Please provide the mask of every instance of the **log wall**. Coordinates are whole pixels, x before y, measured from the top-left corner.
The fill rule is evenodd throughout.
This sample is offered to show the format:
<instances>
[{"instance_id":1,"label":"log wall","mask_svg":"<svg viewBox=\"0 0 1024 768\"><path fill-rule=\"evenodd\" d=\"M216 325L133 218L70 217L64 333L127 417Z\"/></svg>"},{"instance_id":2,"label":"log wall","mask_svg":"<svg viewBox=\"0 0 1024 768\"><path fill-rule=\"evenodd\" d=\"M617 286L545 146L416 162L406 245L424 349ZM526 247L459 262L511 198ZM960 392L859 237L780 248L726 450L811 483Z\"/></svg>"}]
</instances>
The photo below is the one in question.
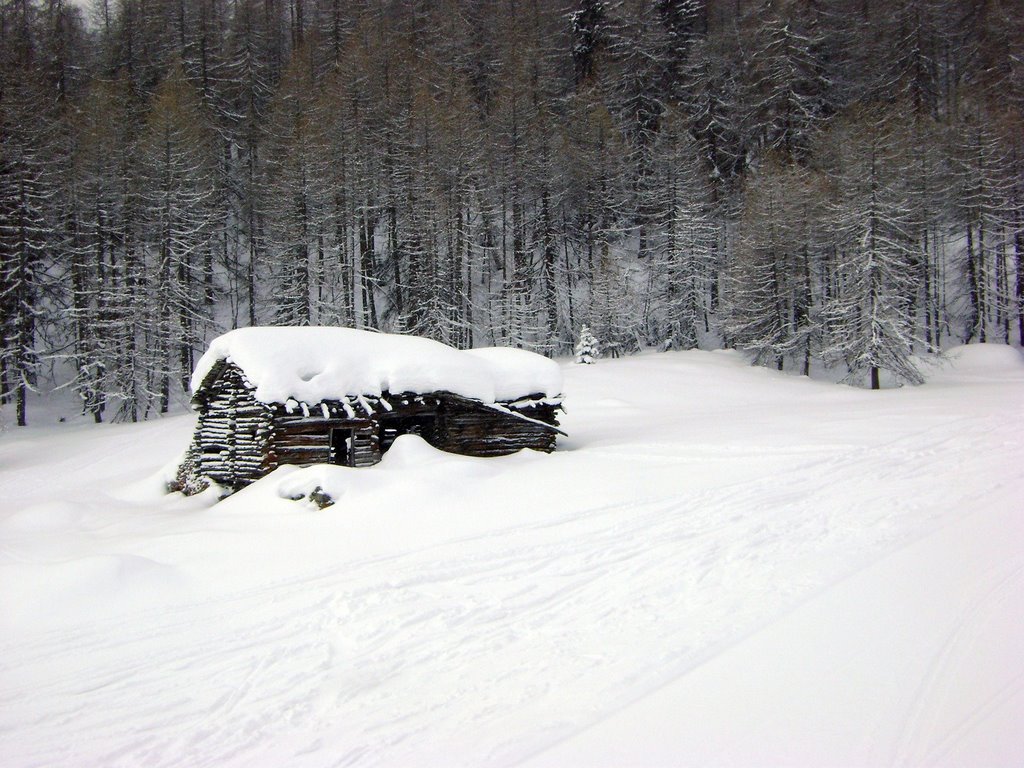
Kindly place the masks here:
<instances>
[{"instance_id":1,"label":"log wall","mask_svg":"<svg viewBox=\"0 0 1024 768\"><path fill-rule=\"evenodd\" d=\"M204 393L196 436L198 473L218 483L235 489L248 484L274 468L268 461L268 446L273 430L270 408L256 401L249 386L235 366L226 366Z\"/></svg>"},{"instance_id":2,"label":"log wall","mask_svg":"<svg viewBox=\"0 0 1024 768\"><path fill-rule=\"evenodd\" d=\"M351 453L344 465L351 466L369 466L378 462L380 458L379 438L375 422L370 419L323 419L312 414L308 417L300 415L276 416L274 435L270 448L271 456L276 465L291 464L303 465L340 462L333 461L331 446L331 430L351 430L353 439Z\"/></svg>"},{"instance_id":3,"label":"log wall","mask_svg":"<svg viewBox=\"0 0 1024 768\"><path fill-rule=\"evenodd\" d=\"M525 448L549 452L554 450L557 433L549 427L536 422L542 421L551 426L557 425L552 407L549 415L536 408L527 409L534 412L525 419L466 401L451 400L446 402L435 447L454 453L477 456L489 456L506 455Z\"/></svg>"}]
</instances>

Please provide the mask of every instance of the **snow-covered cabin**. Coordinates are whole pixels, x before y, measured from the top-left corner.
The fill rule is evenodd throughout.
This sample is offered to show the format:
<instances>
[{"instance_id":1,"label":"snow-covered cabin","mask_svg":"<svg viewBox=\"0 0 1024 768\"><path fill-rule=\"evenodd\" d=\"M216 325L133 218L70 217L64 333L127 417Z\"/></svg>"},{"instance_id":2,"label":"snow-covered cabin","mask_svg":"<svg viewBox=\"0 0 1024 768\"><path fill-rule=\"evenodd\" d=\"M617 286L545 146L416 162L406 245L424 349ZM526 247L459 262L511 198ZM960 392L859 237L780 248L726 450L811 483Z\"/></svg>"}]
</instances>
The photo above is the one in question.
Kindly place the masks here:
<instances>
[{"instance_id":1,"label":"snow-covered cabin","mask_svg":"<svg viewBox=\"0 0 1024 768\"><path fill-rule=\"evenodd\" d=\"M174 486L188 493L203 489L210 480L236 491L283 464L365 466L375 464L400 434L418 434L437 449L476 456L503 455L525 448L549 452L555 448L563 381L557 363L520 349L492 348L461 351L429 339L331 327L262 327L233 330L215 339L198 362L191 381L193 408L199 412L199 422L188 454Z\"/></svg>"}]
</instances>

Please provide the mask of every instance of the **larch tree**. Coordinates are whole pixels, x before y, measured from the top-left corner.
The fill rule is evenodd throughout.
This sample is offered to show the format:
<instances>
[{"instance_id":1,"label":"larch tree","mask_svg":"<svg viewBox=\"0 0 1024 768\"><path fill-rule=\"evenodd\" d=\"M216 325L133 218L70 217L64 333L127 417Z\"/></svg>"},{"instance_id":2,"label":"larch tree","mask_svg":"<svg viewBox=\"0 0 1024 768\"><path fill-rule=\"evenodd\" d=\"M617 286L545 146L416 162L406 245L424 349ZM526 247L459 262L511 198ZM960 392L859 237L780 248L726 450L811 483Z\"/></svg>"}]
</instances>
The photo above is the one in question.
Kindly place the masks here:
<instances>
[{"instance_id":1,"label":"larch tree","mask_svg":"<svg viewBox=\"0 0 1024 768\"><path fill-rule=\"evenodd\" d=\"M46 288L46 272L55 255L52 221L47 215L55 192L55 181L49 174L45 144L46 124L40 110L43 96L29 72L21 71L16 77L1 84L0 117L0 402L14 401L17 425L27 425L27 394L34 388L40 361L39 340Z\"/></svg>"},{"instance_id":2,"label":"larch tree","mask_svg":"<svg viewBox=\"0 0 1024 768\"><path fill-rule=\"evenodd\" d=\"M284 74L270 107L266 131L264 168L265 182L261 203L267 223L267 246L274 282L274 323L285 325L309 325L314 320L312 303L323 205L323 183L326 161L324 143L308 51L304 49L296 53Z\"/></svg>"},{"instance_id":3,"label":"larch tree","mask_svg":"<svg viewBox=\"0 0 1024 768\"><path fill-rule=\"evenodd\" d=\"M326 76L315 108L322 116L321 131L325 151L331 160L324 169L325 194L320 247L323 255L318 260L319 275L317 279L318 290L316 298L319 323L329 325L354 325L356 318L353 288L356 280L352 234L355 226L353 204L359 162L355 159L358 130L348 109L348 83L342 70L337 69Z\"/></svg>"},{"instance_id":4,"label":"larch tree","mask_svg":"<svg viewBox=\"0 0 1024 768\"><path fill-rule=\"evenodd\" d=\"M1013 277L1013 285L1007 289L1013 292L1013 308L1007 321L1010 325L1015 326L1017 343L1024 344L1024 139L1018 129L1024 116L1024 109L1016 109L1008 112L1003 128L1004 135L1008 137L1009 156L1007 170L1012 181L1009 188L1007 232L1007 248L1006 257L1008 261L1012 260L1012 266L1006 269L1007 281L1012 271ZM1006 334L1009 342L1010 334Z\"/></svg>"},{"instance_id":5,"label":"larch tree","mask_svg":"<svg viewBox=\"0 0 1024 768\"><path fill-rule=\"evenodd\" d=\"M426 334L460 346L501 343L556 354L571 352L576 330L586 321L615 354L651 345L744 347L765 363L809 371L813 362L841 362L870 381L886 368L912 381L910 351L937 352L949 339L1019 342L1024 331L1024 196L1020 119L1024 106L1024 18L1014 0L744 0L565 0L561 3L466 0L351 2L340 0L98 0L84 13L73 0L10 0L0 3L0 169L3 260L0 264L0 401L24 400L41 372L79 393L92 418L140 419L166 409L214 324L331 323Z\"/></svg>"},{"instance_id":6,"label":"larch tree","mask_svg":"<svg viewBox=\"0 0 1024 768\"><path fill-rule=\"evenodd\" d=\"M961 262L967 302L964 314L963 340L985 342L998 330L1009 303L1005 282L1001 277L1001 261L1006 249L1007 223L1012 217L1011 208L1014 180L1007 173L1010 164L1010 153L998 133L991 129L994 121L979 112L981 106L964 97L960 118L954 127L952 153L952 178L956 193L955 214L963 229L963 249Z\"/></svg>"},{"instance_id":7,"label":"larch tree","mask_svg":"<svg viewBox=\"0 0 1024 768\"><path fill-rule=\"evenodd\" d=\"M213 139L206 113L196 90L186 79L180 64L173 65L156 91L138 147L138 192L143 218L142 241L146 250L146 281L153 295L136 298L140 301L154 301L146 325L146 390L161 414L168 410L174 376L186 391L196 351L201 349L212 322L203 301L203 289L208 282L209 254L216 213L216 162Z\"/></svg>"},{"instance_id":8,"label":"larch tree","mask_svg":"<svg viewBox=\"0 0 1024 768\"><path fill-rule=\"evenodd\" d=\"M795 276L787 269L792 245L786 208L786 187L782 168L770 161L754 175L748 176L744 191L744 203L738 244L728 277L728 307L727 332L732 343L752 355L755 364L772 364L782 371L787 355L793 351L794 331L790 279Z\"/></svg>"},{"instance_id":9,"label":"larch tree","mask_svg":"<svg viewBox=\"0 0 1024 768\"><path fill-rule=\"evenodd\" d=\"M13 401L18 426L26 426L28 393L35 388L42 358L42 333L49 313L56 309L49 270L59 258L63 240L55 213L60 184L54 155L58 155L59 111L51 95L52 83L44 67L37 66L38 60L48 58L43 28L46 18L33 3L24 0L0 5L0 405Z\"/></svg>"},{"instance_id":10,"label":"larch tree","mask_svg":"<svg viewBox=\"0 0 1024 768\"><path fill-rule=\"evenodd\" d=\"M629 188L626 180L629 174L627 143L606 107L595 99L597 92L579 94L576 103L576 118L584 122L575 133L574 170L571 183L579 197L574 200L577 212L573 235L579 256L581 289L578 300L587 307L579 313L601 340L606 352L613 356L635 349L642 338L639 295L644 285L635 265L616 256L631 222L628 213ZM587 105L592 98L596 103Z\"/></svg>"},{"instance_id":11,"label":"larch tree","mask_svg":"<svg viewBox=\"0 0 1024 768\"><path fill-rule=\"evenodd\" d=\"M110 403L126 403L129 419L135 398L133 368L136 348L135 327L140 304L133 298L124 250L127 183L127 159L130 152L129 120L125 112L126 83L95 82L90 85L73 119L70 130L74 139L67 183L69 211L70 307L75 329L73 359L76 375L71 385L80 395L84 407L99 422Z\"/></svg>"},{"instance_id":12,"label":"larch tree","mask_svg":"<svg viewBox=\"0 0 1024 768\"><path fill-rule=\"evenodd\" d=\"M273 35L259 0L240 0L227 26L223 68L224 83L221 92L225 114L224 129L235 160L227 167L226 180L227 204L234 222L232 250L233 261L227 268L230 275L229 288L233 289L235 306L246 304L245 319L248 325L256 325L259 320L258 306L264 298L260 294L264 265L264 224L260 207L263 127L275 82L271 66L270 45Z\"/></svg>"},{"instance_id":13,"label":"larch tree","mask_svg":"<svg viewBox=\"0 0 1024 768\"><path fill-rule=\"evenodd\" d=\"M539 276L535 268L535 253L539 238L533 224L538 191L536 183L541 172L534 150L541 142L538 132L545 130L546 124L541 115L544 107L536 57L542 55L527 10L524 6L503 19L503 39L498 52L498 82L491 107L489 140L498 151L491 161L497 184L493 191L493 206L500 254L490 301L496 341L514 346L531 347L543 337L536 291Z\"/></svg>"},{"instance_id":14,"label":"larch tree","mask_svg":"<svg viewBox=\"0 0 1024 768\"><path fill-rule=\"evenodd\" d=\"M823 12L817 3L791 0L786 3L768 1L754 4L741 22L741 42L746 75L742 92L744 144L748 157L768 149L798 158L806 158L816 133L830 109L825 68L820 58L824 38L822 30Z\"/></svg>"},{"instance_id":15,"label":"larch tree","mask_svg":"<svg viewBox=\"0 0 1024 768\"><path fill-rule=\"evenodd\" d=\"M649 267L656 287L654 314L663 318L656 337L666 346L676 349L694 349L711 331L709 297L710 282L716 268L715 259L720 232L711 210L711 199L706 167L700 161L698 145L690 136L681 115L673 110L666 115L656 148L655 185L661 192L655 230L657 241Z\"/></svg>"},{"instance_id":16,"label":"larch tree","mask_svg":"<svg viewBox=\"0 0 1024 768\"><path fill-rule=\"evenodd\" d=\"M903 120L884 104L872 104L848 109L833 125L827 139L831 173L837 183L829 217L837 254L835 266L837 289L828 299L823 310L828 334L824 358L845 363L852 376L867 375L870 388L879 389L883 369L897 379L917 385L923 379L912 356L918 342L916 325L910 311L915 283L911 196L907 181L907 144L911 134Z\"/></svg>"}]
</instances>

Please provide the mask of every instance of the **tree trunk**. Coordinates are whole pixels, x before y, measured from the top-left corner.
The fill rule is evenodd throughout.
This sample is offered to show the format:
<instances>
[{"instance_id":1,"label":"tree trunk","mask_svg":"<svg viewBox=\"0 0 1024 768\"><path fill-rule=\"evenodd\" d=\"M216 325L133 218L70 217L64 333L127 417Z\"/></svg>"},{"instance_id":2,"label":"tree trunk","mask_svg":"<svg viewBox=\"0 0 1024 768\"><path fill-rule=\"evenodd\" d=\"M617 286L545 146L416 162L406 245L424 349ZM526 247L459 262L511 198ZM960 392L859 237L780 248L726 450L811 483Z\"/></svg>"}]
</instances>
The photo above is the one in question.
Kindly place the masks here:
<instances>
[{"instance_id":1,"label":"tree trunk","mask_svg":"<svg viewBox=\"0 0 1024 768\"><path fill-rule=\"evenodd\" d=\"M16 418L17 426L27 426L27 411L26 407L27 393L27 386L22 382L17 386L16 393Z\"/></svg>"},{"instance_id":2,"label":"tree trunk","mask_svg":"<svg viewBox=\"0 0 1024 768\"><path fill-rule=\"evenodd\" d=\"M978 328L980 315L979 310L979 298L978 271L974 251L973 226L968 226L966 231L967 241L967 252L968 292L969 303L967 321L967 327L964 342L969 343L975 338Z\"/></svg>"},{"instance_id":3,"label":"tree trunk","mask_svg":"<svg viewBox=\"0 0 1024 768\"><path fill-rule=\"evenodd\" d=\"M1015 261L1015 293L1017 312L1018 336L1018 344L1024 345L1024 232L1020 224L1020 215L1019 211L1016 215L1017 223L1017 229L1014 239Z\"/></svg>"}]
</instances>

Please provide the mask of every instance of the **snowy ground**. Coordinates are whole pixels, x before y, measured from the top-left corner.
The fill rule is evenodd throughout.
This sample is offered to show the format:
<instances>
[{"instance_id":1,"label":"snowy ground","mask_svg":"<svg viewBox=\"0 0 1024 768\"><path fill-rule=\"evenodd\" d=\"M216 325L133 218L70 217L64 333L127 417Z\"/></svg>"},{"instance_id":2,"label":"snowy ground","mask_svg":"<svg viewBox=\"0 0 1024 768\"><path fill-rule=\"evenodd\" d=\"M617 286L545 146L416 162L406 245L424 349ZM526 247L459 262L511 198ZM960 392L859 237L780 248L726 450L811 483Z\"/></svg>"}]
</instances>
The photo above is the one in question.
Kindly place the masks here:
<instances>
[{"instance_id":1,"label":"snowy ground","mask_svg":"<svg viewBox=\"0 0 1024 768\"><path fill-rule=\"evenodd\" d=\"M556 454L473 459L441 455L413 439L401 440L378 468L285 470L222 503L160 496L158 469L185 446L192 426L188 415L140 425L33 427L0 435L0 766L22 766L737 765L1019 765L1024 763L1024 464L1024 362L1017 351L993 346L958 349L949 368L931 372L928 385L873 393L750 368L734 353L665 353L566 368L566 438ZM335 490L339 503L324 510L281 497L320 484Z\"/></svg>"}]
</instances>

